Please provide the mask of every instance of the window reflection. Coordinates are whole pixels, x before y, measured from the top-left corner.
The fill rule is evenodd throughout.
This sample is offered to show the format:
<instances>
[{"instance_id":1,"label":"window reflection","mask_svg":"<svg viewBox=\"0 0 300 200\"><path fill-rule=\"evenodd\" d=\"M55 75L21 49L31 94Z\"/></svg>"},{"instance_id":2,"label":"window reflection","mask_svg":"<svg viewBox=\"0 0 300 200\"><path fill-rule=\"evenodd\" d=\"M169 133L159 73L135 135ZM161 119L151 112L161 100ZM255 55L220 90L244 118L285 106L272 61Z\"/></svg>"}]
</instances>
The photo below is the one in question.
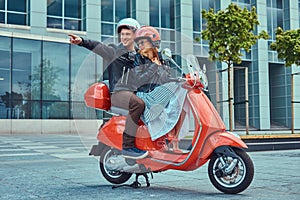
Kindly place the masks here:
<instances>
[{"instance_id":1,"label":"window reflection","mask_svg":"<svg viewBox=\"0 0 300 200\"><path fill-rule=\"evenodd\" d=\"M121 20L125 18L132 17L131 12L131 6L134 7L134 2L130 0L101 0L101 34L107 36L114 36L115 34L115 27L117 23Z\"/></svg>"},{"instance_id":2,"label":"window reflection","mask_svg":"<svg viewBox=\"0 0 300 200\"><path fill-rule=\"evenodd\" d=\"M101 19L102 21L113 22L113 1L109 0L101 0Z\"/></svg>"},{"instance_id":3,"label":"window reflection","mask_svg":"<svg viewBox=\"0 0 300 200\"><path fill-rule=\"evenodd\" d=\"M165 1L159 0L154 0L150 1L150 25L156 27L168 28L173 29L175 28L175 5L173 0L163 0Z\"/></svg>"},{"instance_id":4,"label":"window reflection","mask_svg":"<svg viewBox=\"0 0 300 200\"><path fill-rule=\"evenodd\" d=\"M21 25L29 25L29 10L30 0L18 0L18 2L11 0L0 0L0 23L12 24Z\"/></svg>"},{"instance_id":5,"label":"window reflection","mask_svg":"<svg viewBox=\"0 0 300 200\"><path fill-rule=\"evenodd\" d=\"M84 25L82 22L82 0L58 0L60 1L52 0L47 0L47 27L50 28L64 29L73 30L85 30L82 28Z\"/></svg>"},{"instance_id":6,"label":"window reflection","mask_svg":"<svg viewBox=\"0 0 300 200\"><path fill-rule=\"evenodd\" d=\"M0 66L0 118L4 119L9 117L10 116L11 108L10 93L11 95L10 82L10 54L10 46L6 44L10 44L10 38L4 37L0 37L0 61L1 59Z\"/></svg>"},{"instance_id":7,"label":"window reflection","mask_svg":"<svg viewBox=\"0 0 300 200\"><path fill-rule=\"evenodd\" d=\"M114 28L113 24L109 24L103 23L101 25L101 31L103 35L114 35Z\"/></svg>"},{"instance_id":8,"label":"window reflection","mask_svg":"<svg viewBox=\"0 0 300 200\"><path fill-rule=\"evenodd\" d=\"M26 12L26 0L18 0L18 2L12 0L8 0L7 3L7 9L11 11Z\"/></svg>"},{"instance_id":9,"label":"window reflection","mask_svg":"<svg viewBox=\"0 0 300 200\"><path fill-rule=\"evenodd\" d=\"M44 100L68 100L69 84L69 58L68 45L63 44L54 42L43 42L43 51L42 74L42 89L43 87L42 98Z\"/></svg>"},{"instance_id":10,"label":"window reflection","mask_svg":"<svg viewBox=\"0 0 300 200\"><path fill-rule=\"evenodd\" d=\"M7 15L7 23L9 24L24 25L26 24L26 15L21 14L9 13Z\"/></svg>"},{"instance_id":11,"label":"window reflection","mask_svg":"<svg viewBox=\"0 0 300 200\"><path fill-rule=\"evenodd\" d=\"M77 118L95 118L95 112L85 106L83 98L84 93L90 84L99 80L102 70L99 57L86 49L75 46L70 46L70 44L16 38L0 37L0 119L69 119L74 116ZM79 93L73 97L71 103L71 86ZM79 106L79 108L74 109L70 106ZM78 78L79 84L74 84ZM70 113L75 111L77 115Z\"/></svg>"},{"instance_id":12,"label":"window reflection","mask_svg":"<svg viewBox=\"0 0 300 200\"><path fill-rule=\"evenodd\" d=\"M65 0L65 4L64 9L65 17L77 18L81 18L81 0Z\"/></svg>"},{"instance_id":13,"label":"window reflection","mask_svg":"<svg viewBox=\"0 0 300 200\"><path fill-rule=\"evenodd\" d=\"M58 16L62 16L62 1L48 0L47 1L47 14L49 15Z\"/></svg>"},{"instance_id":14,"label":"window reflection","mask_svg":"<svg viewBox=\"0 0 300 200\"><path fill-rule=\"evenodd\" d=\"M175 8L174 5L174 1L172 0L164 0L161 4L161 27L166 28L170 28L174 29L175 27L175 19L174 12Z\"/></svg>"},{"instance_id":15,"label":"window reflection","mask_svg":"<svg viewBox=\"0 0 300 200\"><path fill-rule=\"evenodd\" d=\"M42 118L45 119L69 119L70 117L69 113L70 109L69 106L69 102L65 102L49 101L43 101L42 106Z\"/></svg>"},{"instance_id":16,"label":"window reflection","mask_svg":"<svg viewBox=\"0 0 300 200\"><path fill-rule=\"evenodd\" d=\"M71 100L74 101L84 101L84 99L83 95L86 90L90 85L98 80L97 76L96 75L96 69L97 69L102 72L101 67L102 66L98 66L103 62L101 62L96 58L100 57L98 56L86 49L73 45L71 47L71 85L72 93ZM94 67L97 66L97 68Z\"/></svg>"},{"instance_id":17,"label":"window reflection","mask_svg":"<svg viewBox=\"0 0 300 200\"><path fill-rule=\"evenodd\" d=\"M150 25L155 27L159 27L159 0L154 0L150 1Z\"/></svg>"},{"instance_id":18,"label":"window reflection","mask_svg":"<svg viewBox=\"0 0 300 200\"><path fill-rule=\"evenodd\" d=\"M116 17L115 21L118 22L118 21L127 17L130 16L130 1L128 0L115 0L116 16Z\"/></svg>"},{"instance_id":19,"label":"window reflection","mask_svg":"<svg viewBox=\"0 0 300 200\"><path fill-rule=\"evenodd\" d=\"M12 75L13 79L12 80L12 89L14 92L22 94L23 100L40 100L40 92L41 88L40 84L41 72L40 74L41 50L41 42L36 40L32 40L13 38L13 54L12 59L13 57Z\"/></svg>"},{"instance_id":20,"label":"window reflection","mask_svg":"<svg viewBox=\"0 0 300 200\"><path fill-rule=\"evenodd\" d=\"M0 10L4 10L5 8L5 1L4 0L0 0Z\"/></svg>"}]
</instances>

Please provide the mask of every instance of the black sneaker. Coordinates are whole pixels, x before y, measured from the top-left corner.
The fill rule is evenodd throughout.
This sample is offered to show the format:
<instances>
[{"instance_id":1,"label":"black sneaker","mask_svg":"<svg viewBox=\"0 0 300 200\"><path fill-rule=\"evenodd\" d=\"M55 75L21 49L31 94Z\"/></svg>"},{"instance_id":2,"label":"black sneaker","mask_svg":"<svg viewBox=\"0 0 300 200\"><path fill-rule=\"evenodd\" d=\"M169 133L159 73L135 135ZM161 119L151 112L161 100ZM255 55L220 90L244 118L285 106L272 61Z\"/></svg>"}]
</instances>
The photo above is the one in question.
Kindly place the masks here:
<instances>
[{"instance_id":1,"label":"black sneaker","mask_svg":"<svg viewBox=\"0 0 300 200\"><path fill-rule=\"evenodd\" d=\"M145 158L148 154L148 151L141 150L136 148L137 147L134 147L130 148L123 148L122 153L122 154L124 158L139 159Z\"/></svg>"}]
</instances>

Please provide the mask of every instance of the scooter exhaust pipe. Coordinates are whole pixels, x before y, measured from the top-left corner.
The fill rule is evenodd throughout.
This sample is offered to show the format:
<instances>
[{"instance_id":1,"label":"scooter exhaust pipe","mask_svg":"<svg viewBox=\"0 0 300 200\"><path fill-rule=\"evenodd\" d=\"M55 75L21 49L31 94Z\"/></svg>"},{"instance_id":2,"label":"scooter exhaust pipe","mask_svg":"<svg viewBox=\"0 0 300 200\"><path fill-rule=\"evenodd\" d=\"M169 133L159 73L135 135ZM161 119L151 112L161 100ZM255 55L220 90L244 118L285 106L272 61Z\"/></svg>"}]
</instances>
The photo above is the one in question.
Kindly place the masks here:
<instances>
[{"instance_id":1,"label":"scooter exhaust pipe","mask_svg":"<svg viewBox=\"0 0 300 200\"><path fill-rule=\"evenodd\" d=\"M106 168L111 171L119 171L133 173L140 173L141 171L140 165L136 163L132 165L129 165L126 161L126 159L121 156L113 156L115 157L111 157L106 163Z\"/></svg>"},{"instance_id":2,"label":"scooter exhaust pipe","mask_svg":"<svg viewBox=\"0 0 300 200\"><path fill-rule=\"evenodd\" d=\"M139 164L135 164L132 166L128 165L124 167L121 171L125 172L134 173L140 173L141 172L140 165Z\"/></svg>"}]
</instances>

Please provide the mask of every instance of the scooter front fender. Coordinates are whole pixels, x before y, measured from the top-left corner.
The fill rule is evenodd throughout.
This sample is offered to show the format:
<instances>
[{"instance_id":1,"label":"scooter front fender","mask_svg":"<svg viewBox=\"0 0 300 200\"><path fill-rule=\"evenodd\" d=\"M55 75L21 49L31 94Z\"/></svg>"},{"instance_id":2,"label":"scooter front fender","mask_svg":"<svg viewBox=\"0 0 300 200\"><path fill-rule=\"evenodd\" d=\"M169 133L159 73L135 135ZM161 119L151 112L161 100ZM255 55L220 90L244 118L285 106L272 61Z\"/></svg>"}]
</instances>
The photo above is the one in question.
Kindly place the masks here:
<instances>
[{"instance_id":1,"label":"scooter front fender","mask_svg":"<svg viewBox=\"0 0 300 200\"><path fill-rule=\"evenodd\" d=\"M221 146L226 146L244 148L248 148L246 144L239 138L231 133L227 132L219 132L211 135L204 141L204 145L202 150L200 153L200 159L209 159L209 158L216 148L220 147Z\"/></svg>"}]
</instances>

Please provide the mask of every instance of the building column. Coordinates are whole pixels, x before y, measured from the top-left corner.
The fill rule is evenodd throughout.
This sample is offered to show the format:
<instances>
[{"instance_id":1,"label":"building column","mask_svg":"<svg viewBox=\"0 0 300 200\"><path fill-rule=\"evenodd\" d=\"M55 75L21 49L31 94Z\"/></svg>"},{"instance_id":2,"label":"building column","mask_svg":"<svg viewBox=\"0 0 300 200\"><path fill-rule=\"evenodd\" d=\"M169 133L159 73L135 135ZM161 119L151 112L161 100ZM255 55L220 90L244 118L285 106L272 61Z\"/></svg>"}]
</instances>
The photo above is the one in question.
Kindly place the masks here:
<instances>
[{"instance_id":1,"label":"building column","mask_svg":"<svg viewBox=\"0 0 300 200\"><path fill-rule=\"evenodd\" d=\"M176 8L178 5L180 9L175 9L181 13L176 13L177 17L179 14L180 18L180 23L176 23L176 24L180 24L180 28L176 26L176 30L178 30L176 34L176 42L177 40L176 49L177 47L176 52L180 53L182 57L189 54L193 54L193 40L194 42L193 33L193 5L192 1L188 0L181 0L179 5L176 4ZM178 51L181 50L181 52Z\"/></svg>"},{"instance_id":2,"label":"building column","mask_svg":"<svg viewBox=\"0 0 300 200\"><path fill-rule=\"evenodd\" d=\"M299 29L299 6L298 2L299 1L289 0L289 4L290 22L290 28L291 30L295 30ZM300 99L300 93L298 89L296 88L300 88L300 70L299 66L295 65L292 65L292 74L297 74L299 75L294 75L293 80L294 87L293 89L294 97L294 101L299 101ZM294 103L294 129L300 129L300 115L297 113L300 113L300 104L298 103Z\"/></svg>"},{"instance_id":3,"label":"building column","mask_svg":"<svg viewBox=\"0 0 300 200\"><path fill-rule=\"evenodd\" d=\"M46 35L47 31L47 0L30 0L30 30L31 34L44 35Z\"/></svg>"},{"instance_id":4,"label":"building column","mask_svg":"<svg viewBox=\"0 0 300 200\"><path fill-rule=\"evenodd\" d=\"M257 43L253 48L253 59L252 68L256 67L258 72L252 74L253 77L258 76L258 84L253 81L254 87L258 89L257 91L256 89L252 90L254 98L253 104L258 103L259 107L258 114L255 110L257 105L253 105L252 110L253 116L255 120L253 125L261 130L270 129L270 111L269 78L269 74L268 51L268 41L260 39ZM267 7L265 0L257 0L256 6L258 18L260 24L257 28L257 32L261 32L263 30L267 30L267 11L266 13ZM254 93L258 92L258 96Z\"/></svg>"},{"instance_id":5,"label":"building column","mask_svg":"<svg viewBox=\"0 0 300 200\"><path fill-rule=\"evenodd\" d=\"M100 40L101 38L101 1L99 0L86 0L86 37L90 39L96 40Z\"/></svg>"},{"instance_id":6,"label":"building column","mask_svg":"<svg viewBox=\"0 0 300 200\"><path fill-rule=\"evenodd\" d=\"M141 1L139 0L137 1L136 2L136 17L137 21L141 24L139 25L149 25L150 23L150 17L149 15L150 5L149 1L151 0L145 0Z\"/></svg>"}]
</instances>

